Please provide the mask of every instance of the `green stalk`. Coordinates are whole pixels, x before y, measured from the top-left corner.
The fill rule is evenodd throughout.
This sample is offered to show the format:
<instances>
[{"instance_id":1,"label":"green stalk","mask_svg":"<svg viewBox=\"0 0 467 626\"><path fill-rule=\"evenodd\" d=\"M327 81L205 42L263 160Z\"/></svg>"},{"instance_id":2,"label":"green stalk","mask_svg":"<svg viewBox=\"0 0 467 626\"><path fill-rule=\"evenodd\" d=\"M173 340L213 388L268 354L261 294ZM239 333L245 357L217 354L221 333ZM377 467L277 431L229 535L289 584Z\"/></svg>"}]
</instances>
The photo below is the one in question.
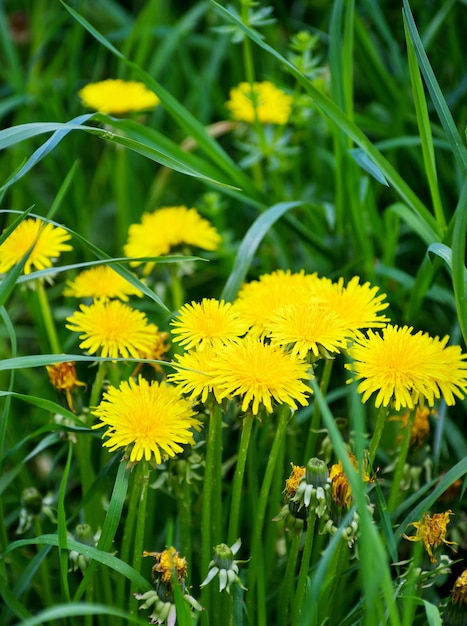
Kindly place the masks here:
<instances>
[{"instance_id":1,"label":"green stalk","mask_svg":"<svg viewBox=\"0 0 467 626\"><path fill-rule=\"evenodd\" d=\"M98 367L96 375L91 391L89 406L91 410L97 406L99 401L103 386L105 378L107 363L106 361L99 361Z\"/></svg>"},{"instance_id":2,"label":"green stalk","mask_svg":"<svg viewBox=\"0 0 467 626\"><path fill-rule=\"evenodd\" d=\"M139 491L138 490L138 478L136 472L133 475L133 482L132 489L130 489L130 497L128 505L128 509L125 521L120 552L120 557L123 562L128 563L130 562L130 554L133 548L133 542L136 519L138 512ZM125 601L124 603L126 581L125 577L120 576L117 582L115 598L121 603L121 608L125 607Z\"/></svg>"},{"instance_id":3,"label":"green stalk","mask_svg":"<svg viewBox=\"0 0 467 626\"><path fill-rule=\"evenodd\" d=\"M206 576L212 556L212 552L215 542L219 540L221 513L221 503L219 499L221 483L221 471L222 451L219 444L221 440L222 418L221 407L213 401L210 414L208 434L206 445L205 470L203 486L203 503L201 517L201 577ZM214 609L210 601L213 597L209 586L203 588L202 597L202 603L208 609ZM215 623L212 611L209 618Z\"/></svg>"},{"instance_id":4,"label":"green stalk","mask_svg":"<svg viewBox=\"0 0 467 626\"><path fill-rule=\"evenodd\" d=\"M287 425L291 414L290 407L284 403L279 409L279 419L274 439L268 460L260 492L252 535L250 564L247 578L248 600L250 614L253 620L253 601L261 570L262 544L262 534L265 515L273 476L276 463L280 449L286 434ZM258 618L265 614L265 606L256 606ZM260 622L259 619L255 626L265 626L265 622Z\"/></svg>"},{"instance_id":5,"label":"green stalk","mask_svg":"<svg viewBox=\"0 0 467 626\"><path fill-rule=\"evenodd\" d=\"M247 413L243 419L242 424L242 429L233 483L229 525L228 530L228 545L232 545L238 538L239 532L239 523L241 506L243 482L247 456L254 417L251 413Z\"/></svg>"},{"instance_id":6,"label":"green stalk","mask_svg":"<svg viewBox=\"0 0 467 626\"><path fill-rule=\"evenodd\" d=\"M383 431L387 420L387 416L388 412L386 407L381 406L378 412L376 423L372 437L370 441L369 448L369 460L371 465L373 465L378 447L380 442Z\"/></svg>"},{"instance_id":7,"label":"green stalk","mask_svg":"<svg viewBox=\"0 0 467 626\"><path fill-rule=\"evenodd\" d=\"M279 624L287 624L289 610L292 604L293 592L295 585L295 574L302 534L301 531L293 530L293 536L287 560L287 564L280 595L279 606Z\"/></svg>"},{"instance_id":8,"label":"green stalk","mask_svg":"<svg viewBox=\"0 0 467 626\"><path fill-rule=\"evenodd\" d=\"M293 605L292 618L292 624L298 626L303 608L303 602L305 597L310 561L313 545L316 517L316 511L310 506L308 517L305 544L302 556L295 596Z\"/></svg>"},{"instance_id":9,"label":"green stalk","mask_svg":"<svg viewBox=\"0 0 467 626\"><path fill-rule=\"evenodd\" d=\"M185 477L179 477L181 483L177 499L179 523L180 547L180 554L185 557L189 566L186 582L189 587L190 581L190 572L192 569L192 523L191 500L192 492L191 487Z\"/></svg>"},{"instance_id":10,"label":"green stalk","mask_svg":"<svg viewBox=\"0 0 467 626\"><path fill-rule=\"evenodd\" d=\"M394 472L389 496L388 501L388 510L390 514L396 508L400 494L400 485L404 470L410 444L411 435L416 413L416 407L410 413L409 419L404 431Z\"/></svg>"},{"instance_id":11,"label":"green stalk","mask_svg":"<svg viewBox=\"0 0 467 626\"><path fill-rule=\"evenodd\" d=\"M315 401L314 405L313 412L310 424L305 452L304 464L306 464L309 459L315 456L317 452L316 449L318 434L321 418L321 412L319 403ZM325 359L320 385L320 390L325 398L333 367L334 359Z\"/></svg>"},{"instance_id":12,"label":"green stalk","mask_svg":"<svg viewBox=\"0 0 467 626\"><path fill-rule=\"evenodd\" d=\"M135 480L136 484L135 489L138 495L136 525L133 552L133 559L132 566L140 574L145 532L147 504L148 498L148 488L151 469L149 462L143 459L137 464ZM137 586L133 582L130 587L130 614L136 614L138 607L134 594L137 590Z\"/></svg>"},{"instance_id":13,"label":"green stalk","mask_svg":"<svg viewBox=\"0 0 467 626\"><path fill-rule=\"evenodd\" d=\"M40 279L36 279L35 283L36 291L43 321L45 327L52 353L59 354L61 353L60 347L54 321L51 312L46 292L42 282Z\"/></svg>"}]
</instances>

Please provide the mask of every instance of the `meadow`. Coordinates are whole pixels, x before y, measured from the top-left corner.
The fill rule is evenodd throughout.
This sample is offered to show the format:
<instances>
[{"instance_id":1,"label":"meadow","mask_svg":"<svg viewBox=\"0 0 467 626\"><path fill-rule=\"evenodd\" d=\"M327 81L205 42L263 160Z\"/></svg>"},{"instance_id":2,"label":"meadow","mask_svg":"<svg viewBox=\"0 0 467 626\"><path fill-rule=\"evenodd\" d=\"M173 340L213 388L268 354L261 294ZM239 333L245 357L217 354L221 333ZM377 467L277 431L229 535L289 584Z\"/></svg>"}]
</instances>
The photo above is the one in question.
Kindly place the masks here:
<instances>
[{"instance_id":1,"label":"meadow","mask_svg":"<svg viewBox=\"0 0 467 626\"><path fill-rule=\"evenodd\" d=\"M0 1L0 625L122 626L128 624L267 626L458 626L467 624L466 396L467 392L467 74L465 68L466 1L275 0L268 4L248 0L184 2L95 0Z\"/></svg>"}]
</instances>

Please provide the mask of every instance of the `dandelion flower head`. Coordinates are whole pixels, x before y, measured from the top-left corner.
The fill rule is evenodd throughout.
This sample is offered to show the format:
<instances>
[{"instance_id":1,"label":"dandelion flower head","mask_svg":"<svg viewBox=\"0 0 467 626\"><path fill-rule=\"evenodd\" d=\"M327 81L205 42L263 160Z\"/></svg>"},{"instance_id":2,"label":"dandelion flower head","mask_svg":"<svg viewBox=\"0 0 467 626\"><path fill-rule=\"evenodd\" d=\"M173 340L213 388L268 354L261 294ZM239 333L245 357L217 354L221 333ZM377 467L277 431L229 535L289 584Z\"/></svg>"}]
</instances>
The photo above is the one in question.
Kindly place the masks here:
<instances>
[{"instance_id":1,"label":"dandelion flower head","mask_svg":"<svg viewBox=\"0 0 467 626\"><path fill-rule=\"evenodd\" d=\"M446 541L447 525L450 521L450 517L453 511L449 510L443 513L437 513L431 516L427 513L424 514L421 521L409 523L416 528L416 536L411 536L403 535L405 539L412 541L422 541L432 563L438 562L433 554L433 550L440 546L441 544L454 545L455 542Z\"/></svg>"},{"instance_id":2,"label":"dandelion flower head","mask_svg":"<svg viewBox=\"0 0 467 626\"><path fill-rule=\"evenodd\" d=\"M368 338L359 338L347 352L354 362L345 366L354 373L354 380L361 381L358 386L358 391L363 394L362 401L366 402L372 394L376 392L375 407L386 406L391 402L398 411L401 407L412 409L417 403L421 406L426 402L430 407L442 395L448 405L455 404L455 396L462 399L467 391L467 355L462 354L459 346L447 346L448 336L441 340L437 337L433 338L422 331L413 334L413 328L405 326L401 327L388 325L380 334L368 330Z\"/></svg>"},{"instance_id":3,"label":"dandelion flower head","mask_svg":"<svg viewBox=\"0 0 467 626\"><path fill-rule=\"evenodd\" d=\"M390 306L385 301L386 295L378 292L379 288L368 283L360 284L360 277L353 277L345 287L343 278L339 278L336 283L326 278L321 278L320 289L320 306L331 311L341 319L343 325L353 334L362 336L361 329L384 327L391 320L380 312Z\"/></svg>"},{"instance_id":4,"label":"dandelion flower head","mask_svg":"<svg viewBox=\"0 0 467 626\"><path fill-rule=\"evenodd\" d=\"M123 381L118 388L110 387L104 394L103 399L93 413L100 421L93 428L108 427L103 436L107 438L103 445L113 451L122 448L128 451L130 463L139 462L143 457L148 461L154 460L156 464L183 451L183 444L194 444L192 428L199 429L201 423L195 418L191 403L182 396L178 388L163 382L149 382L140 376L137 380Z\"/></svg>"},{"instance_id":5,"label":"dandelion flower head","mask_svg":"<svg viewBox=\"0 0 467 626\"><path fill-rule=\"evenodd\" d=\"M54 261L59 257L61 252L72 250L72 246L66 243L72 236L63 228L45 222L37 218L25 218L0 246L0 273L8 272L11 268L22 260L28 252L32 250L23 268L25 275L34 270L41 270L51 267Z\"/></svg>"},{"instance_id":6,"label":"dandelion flower head","mask_svg":"<svg viewBox=\"0 0 467 626\"><path fill-rule=\"evenodd\" d=\"M182 355L175 354L175 361L172 362L175 371L167 376L167 380L178 384L182 391L186 394L193 400L199 398L202 403L206 402L209 394L213 392L216 398L220 403L221 399L217 393L217 389L213 383L216 373L216 361L217 353L212 346L207 345L203 350L194 349L187 351Z\"/></svg>"},{"instance_id":7,"label":"dandelion flower head","mask_svg":"<svg viewBox=\"0 0 467 626\"><path fill-rule=\"evenodd\" d=\"M286 501L290 500L295 497L297 490L303 476L305 475L306 469L304 466L298 466L291 463L292 469L291 473L289 477L285 482L285 487L283 491L284 495Z\"/></svg>"},{"instance_id":8,"label":"dandelion flower head","mask_svg":"<svg viewBox=\"0 0 467 626\"><path fill-rule=\"evenodd\" d=\"M181 245L195 246L205 250L212 251L216 250L221 241L221 237L215 228L209 221L201 216L196 209L183 206L173 206L171 207L163 207L151 213L144 213L140 223L130 225L127 241L124 247L124 253L127 257L156 256L167 255L174 248ZM144 270L145 275L149 274L155 266L155 262L146 262ZM132 266L138 266L140 262L133 262Z\"/></svg>"},{"instance_id":9,"label":"dandelion flower head","mask_svg":"<svg viewBox=\"0 0 467 626\"><path fill-rule=\"evenodd\" d=\"M249 336L234 343L224 345L219 351L216 361L217 374L213 382L221 397L230 397L238 395L242 397L242 412L250 409L253 414L257 416L261 404L269 414L273 412L273 400L280 404L284 403L297 410L297 403L305 407L308 403L308 396L312 390L302 381L309 378L307 364L278 347L266 343Z\"/></svg>"},{"instance_id":10,"label":"dandelion flower head","mask_svg":"<svg viewBox=\"0 0 467 626\"><path fill-rule=\"evenodd\" d=\"M111 300L106 302L98 300L89 306L82 304L77 312L68 318L66 327L72 331L80 333L80 347L92 354L98 354L103 357L141 358L141 353L151 351L153 346L158 341L158 330L157 326L148 322L145 314L117 300Z\"/></svg>"},{"instance_id":11,"label":"dandelion flower head","mask_svg":"<svg viewBox=\"0 0 467 626\"><path fill-rule=\"evenodd\" d=\"M74 362L63 362L45 366L51 383L56 390L65 392L68 404L71 410L74 412L72 392L79 386L86 386L84 382L79 381L77 377L76 367Z\"/></svg>"},{"instance_id":12,"label":"dandelion flower head","mask_svg":"<svg viewBox=\"0 0 467 626\"><path fill-rule=\"evenodd\" d=\"M269 322L271 344L285 346L292 344L292 354L296 354L301 358L305 358L311 350L315 358L325 356L329 353L335 353L347 347L348 339L348 332L340 318L331 310L324 309L318 304L314 303L310 304L298 303L284 306L271 315Z\"/></svg>"},{"instance_id":13,"label":"dandelion flower head","mask_svg":"<svg viewBox=\"0 0 467 626\"><path fill-rule=\"evenodd\" d=\"M248 330L246 322L239 317L235 307L231 303L217 300L204 298L200 303L194 302L184 305L180 310L176 319L171 322L172 328L173 340L188 349L196 347L201 352L206 345L214 347L236 340Z\"/></svg>"},{"instance_id":14,"label":"dandelion flower head","mask_svg":"<svg viewBox=\"0 0 467 626\"><path fill-rule=\"evenodd\" d=\"M170 547L161 552L143 552L143 557L152 556L156 561L152 568L152 577L154 581L160 580L167 585L172 586L172 574L175 572L178 582L183 583L187 574L188 564L185 557L180 557L178 552L174 547Z\"/></svg>"},{"instance_id":15,"label":"dandelion flower head","mask_svg":"<svg viewBox=\"0 0 467 626\"><path fill-rule=\"evenodd\" d=\"M291 112L292 104L292 98L269 81L256 82L251 85L247 82L243 82L230 90L230 97L226 104L227 109L230 111L233 119L253 124L257 118L261 124L276 124L283 125L287 124Z\"/></svg>"},{"instance_id":16,"label":"dandelion flower head","mask_svg":"<svg viewBox=\"0 0 467 626\"><path fill-rule=\"evenodd\" d=\"M117 272L111 267L107 265L101 265L84 270L72 280L68 280L63 293L67 296L79 298L86 298L107 300L117 298L123 301L127 302L130 296L135 296L142 297L142 292Z\"/></svg>"},{"instance_id":17,"label":"dandelion flower head","mask_svg":"<svg viewBox=\"0 0 467 626\"><path fill-rule=\"evenodd\" d=\"M260 276L258 280L254 280L243 284L239 292L235 303L240 315L250 325L250 333L255 336L268 336L270 331L270 321L282 307L295 304L310 304L318 301L318 295L320 280L316 274L306 275L303 270L297 273L292 273L288 270L279 270Z\"/></svg>"},{"instance_id":18,"label":"dandelion flower head","mask_svg":"<svg viewBox=\"0 0 467 626\"><path fill-rule=\"evenodd\" d=\"M120 79L108 79L98 82L90 83L85 86L78 92L83 104L88 107L100 112L108 114L122 114L151 109L159 104L159 98L141 82L133 81L127 81Z\"/></svg>"}]
</instances>

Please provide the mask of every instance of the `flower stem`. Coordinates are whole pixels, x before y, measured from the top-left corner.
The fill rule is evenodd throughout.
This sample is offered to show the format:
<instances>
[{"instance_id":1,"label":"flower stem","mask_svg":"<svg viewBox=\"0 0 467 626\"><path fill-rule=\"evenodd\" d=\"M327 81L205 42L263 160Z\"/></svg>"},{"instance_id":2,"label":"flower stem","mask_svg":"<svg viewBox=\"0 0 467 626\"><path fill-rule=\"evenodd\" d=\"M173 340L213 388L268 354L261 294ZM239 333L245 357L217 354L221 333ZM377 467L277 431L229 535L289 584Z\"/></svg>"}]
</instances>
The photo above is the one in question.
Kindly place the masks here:
<instances>
[{"instance_id":1,"label":"flower stem","mask_svg":"<svg viewBox=\"0 0 467 626\"><path fill-rule=\"evenodd\" d=\"M304 459L304 463L317 454L316 446L318 437L318 431L321 419L321 412L319 403L315 401L314 405L312 417L310 424L307 441L306 448L305 447L306 453ZM326 359L324 365L320 383L320 390L325 398L333 367L334 359Z\"/></svg>"},{"instance_id":2,"label":"flower stem","mask_svg":"<svg viewBox=\"0 0 467 626\"><path fill-rule=\"evenodd\" d=\"M369 460L371 465L373 465L375 458L378 446L380 442L383 431L386 423L387 417L388 412L386 407L381 406L378 413L374 430L369 446Z\"/></svg>"},{"instance_id":3,"label":"flower stem","mask_svg":"<svg viewBox=\"0 0 467 626\"><path fill-rule=\"evenodd\" d=\"M42 282L40 279L36 279L35 283L38 300L44 325L48 338L52 353L57 354L61 352L54 321L51 312L46 292Z\"/></svg>"},{"instance_id":4,"label":"flower stem","mask_svg":"<svg viewBox=\"0 0 467 626\"><path fill-rule=\"evenodd\" d=\"M260 492L252 536L251 549L251 558L247 580L247 585L250 609L250 613L253 617L252 607L255 596L255 588L259 581L262 553L262 534L265 515L268 502L269 494L276 463L283 440L285 436L288 422L291 414L290 407L284 403L279 410L279 419L274 439L268 460ZM257 613L259 617L265 614L264 607L259 606L260 601L258 600ZM258 621L256 626L266 626Z\"/></svg>"},{"instance_id":5,"label":"flower stem","mask_svg":"<svg viewBox=\"0 0 467 626\"><path fill-rule=\"evenodd\" d=\"M125 521L121 546L120 555L121 560L126 563L129 563L130 559L130 555L133 545L134 530L138 513L138 503L139 499L138 484L138 477L136 472L132 477L133 479L133 484L130 492L127 515ZM115 596L117 600L122 603L121 606L123 606L125 595L126 578L124 576L120 576L117 581L116 591Z\"/></svg>"},{"instance_id":6,"label":"flower stem","mask_svg":"<svg viewBox=\"0 0 467 626\"><path fill-rule=\"evenodd\" d=\"M228 533L228 544L231 545L238 539L239 531L239 524L243 482L247 456L254 417L251 413L247 413L242 422L242 430L233 482L231 506Z\"/></svg>"},{"instance_id":7,"label":"flower stem","mask_svg":"<svg viewBox=\"0 0 467 626\"><path fill-rule=\"evenodd\" d=\"M89 406L91 410L97 406L99 401L103 386L105 378L107 362L103 361L99 361L98 367L95 379L92 388L90 397Z\"/></svg>"},{"instance_id":8,"label":"flower stem","mask_svg":"<svg viewBox=\"0 0 467 626\"><path fill-rule=\"evenodd\" d=\"M305 544L302 556L292 613L292 623L294 626L298 626L300 620L306 589L310 562L313 544L316 516L315 510L310 506L308 517Z\"/></svg>"},{"instance_id":9,"label":"flower stem","mask_svg":"<svg viewBox=\"0 0 467 626\"><path fill-rule=\"evenodd\" d=\"M138 494L137 513L132 566L140 574L146 522L146 515L148 495L148 488L151 469L149 463L145 460L140 460L137 465L136 483L135 487ZM133 595L137 591L137 587L132 583L130 589L130 613L135 614L137 610L137 602Z\"/></svg>"},{"instance_id":10,"label":"flower stem","mask_svg":"<svg viewBox=\"0 0 467 626\"><path fill-rule=\"evenodd\" d=\"M404 431L395 468L388 500L388 510L390 514L396 507L400 493L400 485L403 474L409 448L411 435L416 413L416 407L410 413L409 419Z\"/></svg>"},{"instance_id":11,"label":"flower stem","mask_svg":"<svg viewBox=\"0 0 467 626\"><path fill-rule=\"evenodd\" d=\"M213 402L210 414L208 434L206 446L205 469L203 488L203 501L201 525L201 575L205 576L209 568L209 563L211 559L213 546L220 541L221 499L220 491L222 483L221 477L222 465L222 449L221 445L222 413L220 405ZM213 597L208 586L203 588L204 606L209 607L209 599ZM211 613L210 618L214 624L214 617Z\"/></svg>"},{"instance_id":12,"label":"flower stem","mask_svg":"<svg viewBox=\"0 0 467 626\"><path fill-rule=\"evenodd\" d=\"M279 624L288 624L288 619L289 609L292 603L293 594L293 590L295 587L295 574L302 534L301 531L293 530L293 536L287 560L287 564L281 590L279 605Z\"/></svg>"}]
</instances>

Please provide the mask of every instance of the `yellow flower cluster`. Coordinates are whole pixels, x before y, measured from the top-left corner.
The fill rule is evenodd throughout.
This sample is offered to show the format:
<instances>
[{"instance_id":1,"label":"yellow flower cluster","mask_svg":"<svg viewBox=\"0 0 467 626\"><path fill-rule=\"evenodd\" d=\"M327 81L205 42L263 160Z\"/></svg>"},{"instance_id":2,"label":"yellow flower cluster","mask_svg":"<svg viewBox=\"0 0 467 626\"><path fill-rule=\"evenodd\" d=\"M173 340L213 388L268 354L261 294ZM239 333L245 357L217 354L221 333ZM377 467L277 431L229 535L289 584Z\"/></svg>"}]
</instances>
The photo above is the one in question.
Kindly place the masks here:
<instances>
[{"instance_id":1,"label":"yellow flower cluster","mask_svg":"<svg viewBox=\"0 0 467 626\"><path fill-rule=\"evenodd\" d=\"M310 377L309 360L332 355L347 348L348 342L361 334L362 329L371 326L382 326L388 320L379 313L387 307L383 295L377 295L377 289L353 279L345 288L342 280L335 283L317 276L280 270L243 285L236 300L232 303L208 299L183 306L172 325L173 340L185 346L186 353L176 356L176 372L168 378L181 385L186 393L205 402L210 392L219 402L224 398L240 397L242 411L250 410L255 416L262 407L270 414L273 410L273 403L289 405L293 410L308 404L311 390L307 383ZM355 305L352 311L348 311L349 292L353 297Z\"/></svg>"}]
</instances>

